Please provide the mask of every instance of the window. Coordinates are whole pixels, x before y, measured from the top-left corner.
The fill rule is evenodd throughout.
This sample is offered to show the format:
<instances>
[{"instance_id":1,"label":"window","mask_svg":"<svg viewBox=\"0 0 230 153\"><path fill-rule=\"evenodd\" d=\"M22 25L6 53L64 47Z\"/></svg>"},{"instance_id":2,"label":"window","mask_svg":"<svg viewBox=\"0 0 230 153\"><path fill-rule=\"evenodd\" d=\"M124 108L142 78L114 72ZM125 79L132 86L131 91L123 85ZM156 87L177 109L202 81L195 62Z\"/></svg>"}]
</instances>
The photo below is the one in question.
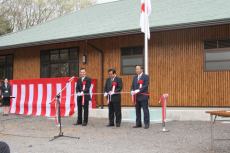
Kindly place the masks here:
<instances>
[{"instance_id":1,"label":"window","mask_svg":"<svg viewBox=\"0 0 230 153\"><path fill-rule=\"evenodd\" d=\"M0 56L0 79L8 78L9 79L13 79L13 55L3 55L5 56Z\"/></svg>"},{"instance_id":2,"label":"window","mask_svg":"<svg viewBox=\"0 0 230 153\"><path fill-rule=\"evenodd\" d=\"M230 70L230 40L226 39L228 40L216 40L206 41L204 42L205 56L205 69L208 70L212 71L217 70Z\"/></svg>"},{"instance_id":3,"label":"window","mask_svg":"<svg viewBox=\"0 0 230 153\"><path fill-rule=\"evenodd\" d=\"M225 39L227 40L208 40L204 42L204 49L210 49L225 48L230 48L230 39Z\"/></svg>"},{"instance_id":4,"label":"window","mask_svg":"<svg viewBox=\"0 0 230 153\"><path fill-rule=\"evenodd\" d=\"M141 65L142 67L144 63L143 48L144 47L140 46L138 47L129 47L121 48L121 66L122 74L125 75L130 75L135 74L135 66L137 65Z\"/></svg>"},{"instance_id":5,"label":"window","mask_svg":"<svg viewBox=\"0 0 230 153\"><path fill-rule=\"evenodd\" d=\"M60 49L41 51L40 57L41 61L41 76L42 78L47 77L59 77L72 76L78 74L78 52L79 54L78 48L70 48L66 49Z\"/></svg>"}]
</instances>

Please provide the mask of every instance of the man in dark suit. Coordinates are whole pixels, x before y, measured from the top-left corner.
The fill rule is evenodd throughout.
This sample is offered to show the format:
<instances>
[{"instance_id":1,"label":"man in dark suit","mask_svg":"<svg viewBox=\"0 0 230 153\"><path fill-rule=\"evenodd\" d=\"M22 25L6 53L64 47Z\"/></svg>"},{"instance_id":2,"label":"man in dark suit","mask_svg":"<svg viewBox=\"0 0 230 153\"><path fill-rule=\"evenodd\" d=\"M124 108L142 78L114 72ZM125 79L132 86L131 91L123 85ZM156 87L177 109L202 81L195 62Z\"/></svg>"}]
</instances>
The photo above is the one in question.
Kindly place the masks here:
<instances>
[{"instance_id":1,"label":"man in dark suit","mask_svg":"<svg viewBox=\"0 0 230 153\"><path fill-rule=\"evenodd\" d=\"M104 91L104 96L107 97L108 102L109 114L109 123L107 126L109 127L114 126L114 116L115 114L116 122L115 120L116 126L116 127L120 127L122 115L121 114L121 95L120 93L122 89L122 79L118 77L117 77L115 69L109 69L108 72L109 77L106 81Z\"/></svg>"},{"instance_id":2,"label":"man in dark suit","mask_svg":"<svg viewBox=\"0 0 230 153\"><path fill-rule=\"evenodd\" d=\"M149 76L143 73L143 67L139 65L137 65L135 69L137 75L134 76L131 88L131 94L134 98L135 100L136 118L136 125L132 128L137 128L142 127L141 116L141 108L143 108L144 115L144 119L145 129L148 129L150 124L149 110L148 105L148 101L149 97L148 94Z\"/></svg>"},{"instance_id":3,"label":"man in dark suit","mask_svg":"<svg viewBox=\"0 0 230 153\"><path fill-rule=\"evenodd\" d=\"M82 124L82 126L86 126L88 122L88 114L89 102L91 99L89 92L90 90L91 84L91 80L90 78L86 76L86 72L85 68L81 68L80 71L80 77L77 82L76 90L77 96L78 114L77 122L73 125L78 125ZM82 106L84 109L84 119L82 123L82 120Z\"/></svg>"}]
</instances>

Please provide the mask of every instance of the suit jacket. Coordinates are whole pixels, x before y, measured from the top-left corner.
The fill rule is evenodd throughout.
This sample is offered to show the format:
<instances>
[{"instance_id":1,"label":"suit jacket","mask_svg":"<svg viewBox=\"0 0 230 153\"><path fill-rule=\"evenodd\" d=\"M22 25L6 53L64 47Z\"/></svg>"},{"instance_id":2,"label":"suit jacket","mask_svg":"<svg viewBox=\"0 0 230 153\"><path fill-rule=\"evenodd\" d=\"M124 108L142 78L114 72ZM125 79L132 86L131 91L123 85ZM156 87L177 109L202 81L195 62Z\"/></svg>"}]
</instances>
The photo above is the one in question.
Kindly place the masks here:
<instances>
[{"instance_id":1,"label":"suit jacket","mask_svg":"<svg viewBox=\"0 0 230 153\"><path fill-rule=\"evenodd\" d=\"M91 84L91 79L90 78L86 76L82 82L82 77L81 79L80 77L77 82L76 90L76 94L78 92L82 92L83 91L84 94L88 94L86 95L84 95L85 100L87 101L91 100L91 96L89 95ZM84 81L86 81L85 89L83 90L82 90L83 88L83 84L81 83ZM78 100L80 97L81 96L78 96Z\"/></svg>"},{"instance_id":2,"label":"suit jacket","mask_svg":"<svg viewBox=\"0 0 230 153\"><path fill-rule=\"evenodd\" d=\"M4 82L1 87L1 95L3 95L3 97L10 97L11 95L11 87L9 83L8 82L6 87Z\"/></svg>"},{"instance_id":3,"label":"suit jacket","mask_svg":"<svg viewBox=\"0 0 230 153\"><path fill-rule=\"evenodd\" d=\"M132 87L131 85L131 90L133 90L133 91L137 89L141 90L140 91L136 96L136 100L141 101L143 101L148 100L149 96L148 95L144 95L144 94L148 94L149 78L149 76L145 74L142 74L142 75L139 80L142 80L143 82L141 89L140 87L139 89L140 85L138 82L138 75L134 76L133 78Z\"/></svg>"},{"instance_id":4,"label":"suit jacket","mask_svg":"<svg viewBox=\"0 0 230 153\"><path fill-rule=\"evenodd\" d=\"M112 82L111 78L109 78L107 79L105 84L104 91L105 92L110 93L108 92L112 91L112 83L115 82L117 83L117 86L115 88L115 94L111 96L111 101L121 101L121 95L122 94L118 93L122 91L122 79L116 76Z\"/></svg>"}]
</instances>

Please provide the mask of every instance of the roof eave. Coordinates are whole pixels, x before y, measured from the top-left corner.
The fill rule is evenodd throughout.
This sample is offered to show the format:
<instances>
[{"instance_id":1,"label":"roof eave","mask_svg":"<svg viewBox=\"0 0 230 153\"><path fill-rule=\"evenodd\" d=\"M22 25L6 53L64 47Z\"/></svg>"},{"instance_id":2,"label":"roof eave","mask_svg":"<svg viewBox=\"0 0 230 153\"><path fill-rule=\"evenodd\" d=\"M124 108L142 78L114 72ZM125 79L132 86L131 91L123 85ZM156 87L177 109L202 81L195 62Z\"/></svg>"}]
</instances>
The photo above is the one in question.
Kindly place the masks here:
<instances>
[{"instance_id":1,"label":"roof eave","mask_svg":"<svg viewBox=\"0 0 230 153\"><path fill-rule=\"evenodd\" d=\"M151 32L158 31L176 30L180 29L193 28L201 27L212 26L222 25L226 24L230 24L230 18L227 18L223 19L211 20L205 21L193 22L189 23L177 24L165 26L159 26L151 28Z\"/></svg>"},{"instance_id":2,"label":"roof eave","mask_svg":"<svg viewBox=\"0 0 230 153\"><path fill-rule=\"evenodd\" d=\"M83 36L77 37L63 38L59 39L47 40L36 42L32 42L21 44L17 44L8 46L4 46L0 47L0 50L14 49L17 48L30 47L35 46L52 44L57 43L63 43L71 41L78 41L94 39L98 38L102 38L118 36L136 34L141 34L140 29L131 29L133 30L120 31L105 33L90 35ZM151 27L151 32L155 32L173 30L184 29L189 28L200 27L211 26L229 24L230 22L230 18L226 19L222 19L209 21L191 22L193 23L178 24L163 26Z\"/></svg>"},{"instance_id":3,"label":"roof eave","mask_svg":"<svg viewBox=\"0 0 230 153\"><path fill-rule=\"evenodd\" d=\"M102 38L118 36L133 34L137 34L141 32L140 31L139 29L134 29L136 30L119 31L117 32L105 33L92 35L88 35L77 37L62 38L60 39L46 40L42 41L32 42L21 44L17 44L8 46L4 46L0 47L0 51L2 50L11 49L27 47L38 46L43 45L47 45L57 43L63 43L73 41L78 41L89 40L98 38Z\"/></svg>"}]
</instances>

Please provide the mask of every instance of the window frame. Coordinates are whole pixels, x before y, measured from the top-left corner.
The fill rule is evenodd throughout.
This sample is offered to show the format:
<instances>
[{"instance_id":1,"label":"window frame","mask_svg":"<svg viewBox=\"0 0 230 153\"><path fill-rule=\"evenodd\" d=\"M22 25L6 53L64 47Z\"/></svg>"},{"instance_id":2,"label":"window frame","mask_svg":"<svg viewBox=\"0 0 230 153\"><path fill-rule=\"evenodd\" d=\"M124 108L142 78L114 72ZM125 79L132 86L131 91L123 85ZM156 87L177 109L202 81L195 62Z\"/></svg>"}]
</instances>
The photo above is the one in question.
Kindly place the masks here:
<instances>
[{"instance_id":1,"label":"window frame","mask_svg":"<svg viewBox=\"0 0 230 153\"><path fill-rule=\"evenodd\" d=\"M122 53L122 49L135 48L142 48L142 54L140 55L136 55L137 56L143 57L142 58L143 66L144 68L144 61L145 63L144 54L144 46L140 45L138 46L131 46L121 47L120 50L120 66L121 74L119 75L124 76L131 76L129 75L133 76L131 75L136 75L135 72L135 68L133 72L134 73L129 74L131 73L124 73L123 70L123 61L122 58L123 60L122 56L123 58ZM134 65L127 65L124 67L131 67ZM135 56L135 55L131 55L131 56ZM125 56L127 56L126 54ZM133 57L129 57L131 58Z\"/></svg>"},{"instance_id":2,"label":"window frame","mask_svg":"<svg viewBox=\"0 0 230 153\"><path fill-rule=\"evenodd\" d=\"M8 76L3 76L3 78L0 78L1 79L7 78L9 80L13 79L13 74L14 74L13 70L14 66L14 54L4 54L0 55L1 56L5 56L5 58L8 56L12 56L12 71L11 72L12 78L8 77ZM4 73L5 73L4 75L6 75L6 71L7 72L8 72L7 68L9 67L8 64L7 60L5 59L4 65L5 63L6 68Z\"/></svg>"},{"instance_id":3,"label":"window frame","mask_svg":"<svg viewBox=\"0 0 230 153\"><path fill-rule=\"evenodd\" d=\"M70 64L75 63L77 66L79 71L79 59L80 49L77 45L76 47L59 48L48 49L44 50L40 50L40 78L51 78L51 67L52 64L63 64L68 63L68 67L69 75L67 76L57 76L60 77L71 77L70 74ZM68 59L64 60L65 59L58 59L59 60L53 61L51 59L51 52L54 51L58 51L58 54L59 58L60 58L61 53L60 55L61 50L68 50ZM43 76L42 71L42 65L44 65L47 64L48 66L49 72L48 76ZM77 58L75 59L71 59L70 55L71 49L76 49L77 54ZM48 60L43 61L41 57L42 57L42 53L47 53L49 57L48 56ZM78 76L78 72L76 72L75 76L79 77ZM56 77L52 77L53 78L58 78Z\"/></svg>"},{"instance_id":4,"label":"window frame","mask_svg":"<svg viewBox=\"0 0 230 153\"><path fill-rule=\"evenodd\" d=\"M230 71L230 69L210 69L212 70L207 69L206 64L208 62L211 62L209 63L214 62L212 63L216 62L220 62L229 61L230 63L230 59L228 60L208 60L207 62L206 57L206 53L208 52L211 53L209 52L214 53L229 52L230 52L230 47L226 48L216 48L208 49L204 49L204 64L203 62L204 67L204 71L207 72L213 72L226 71Z\"/></svg>"}]
</instances>

